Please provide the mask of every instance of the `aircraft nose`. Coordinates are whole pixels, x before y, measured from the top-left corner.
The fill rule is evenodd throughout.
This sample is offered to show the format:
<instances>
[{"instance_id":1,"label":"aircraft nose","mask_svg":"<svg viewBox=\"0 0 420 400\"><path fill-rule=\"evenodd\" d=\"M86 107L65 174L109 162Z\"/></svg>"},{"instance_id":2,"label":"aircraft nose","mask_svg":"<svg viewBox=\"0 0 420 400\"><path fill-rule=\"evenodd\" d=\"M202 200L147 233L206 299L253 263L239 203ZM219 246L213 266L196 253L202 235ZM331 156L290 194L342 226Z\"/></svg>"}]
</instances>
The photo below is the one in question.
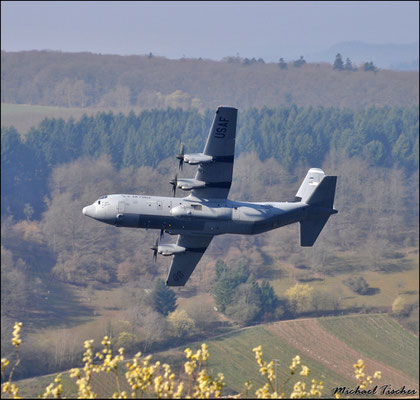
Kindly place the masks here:
<instances>
[{"instance_id":1,"label":"aircraft nose","mask_svg":"<svg viewBox=\"0 0 420 400\"><path fill-rule=\"evenodd\" d=\"M90 205L83 208L82 211L83 215L93 218L95 217L95 211L94 206Z\"/></svg>"}]
</instances>

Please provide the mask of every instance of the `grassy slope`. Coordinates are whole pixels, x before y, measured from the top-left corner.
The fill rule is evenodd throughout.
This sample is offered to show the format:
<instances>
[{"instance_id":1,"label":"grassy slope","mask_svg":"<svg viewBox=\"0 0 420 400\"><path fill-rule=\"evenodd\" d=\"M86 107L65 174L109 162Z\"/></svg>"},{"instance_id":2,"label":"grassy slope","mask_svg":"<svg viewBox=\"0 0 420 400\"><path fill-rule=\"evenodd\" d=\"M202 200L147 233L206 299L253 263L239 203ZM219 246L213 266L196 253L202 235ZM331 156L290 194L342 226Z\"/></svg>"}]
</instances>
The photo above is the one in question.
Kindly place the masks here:
<instances>
[{"instance_id":1,"label":"grassy slope","mask_svg":"<svg viewBox=\"0 0 420 400\"><path fill-rule=\"evenodd\" d=\"M45 118L61 118L66 120L72 117L77 120L84 114L91 115L100 112L112 111L108 108L73 108L49 106L45 106L24 104L17 104L1 103L1 126L4 127L13 126L22 134L28 131L32 127L37 125ZM113 113L121 112L128 113L129 110L112 108ZM139 107L132 110L136 112L140 111Z\"/></svg>"},{"instance_id":2,"label":"grassy slope","mask_svg":"<svg viewBox=\"0 0 420 400\"><path fill-rule=\"evenodd\" d=\"M340 385L354 386L355 381L343 376L341 369L317 360L315 354L305 351L302 343L298 340L293 345L272 328L287 325L315 322L328 333L332 333L343 341L343 346L348 345L362 355L379 361L394 369L397 369L417 381L416 367L418 363L418 338L398 325L385 315L355 315L349 316L278 322L272 325L262 325L248 328L207 341L209 345L210 357L209 367L212 373L223 372L227 385L226 393L242 390L244 382L249 378L256 388L266 382L258 375L258 368L251 348L262 344L265 360L278 359L278 371L280 384L287 379L288 367L296 354L300 354L303 363L313 371L309 377L325 381L324 395L328 396L331 388ZM28 379L18 382L22 396L32 396L41 393L41 389L54 380L52 376ZM152 359L170 363L177 375L182 374L184 355L180 348L153 355ZM102 397L113 388L113 377L104 374L93 379L94 388ZM64 386L74 394L75 387L64 374ZM194 349L199 348L199 343L193 343L189 346ZM286 385L286 391L290 391L290 386ZM324 335L318 334L320 341ZM328 360L328 353L324 356Z\"/></svg>"},{"instance_id":3,"label":"grassy slope","mask_svg":"<svg viewBox=\"0 0 420 400\"><path fill-rule=\"evenodd\" d=\"M95 290L93 294L89 294L86 288L61 283L57 290L51 290L47 312L54 315L49 320L38 317L33 322L33 330L29 334L32 340L39 342L54 342L55 338L63 335L71 337L81 343L90 338L98 340L104 336L107 324L111 322L115 328L123 318L121 311L127 305L124 305L123 287L116 287L103 290ZM334 276L323 276L324 280L309 282L309 284L320 291L335 294L341 299L343 310L356 306L377 307L391 307L393 300L401 293L411 303L418 301L418 288L419 270L415 266L418 261L418 254L412 261L413 268L407 271L388 274L369 271L360 272L372 287L381 288L377 294L370 296L362 296L350 290L342 281L353 273L347 273ZM282 263L273 265L274 270L283 271L280 278L276 278L269 280L278 296L283 297L285 291L296 283L294 275L298 270L290 264ZM208 295L199 294L191 297L184 297L179 293L178 304L180 308L188 308L188 305L198 302L203 303L203 301L213 306L213 298ZM211 271L212 265L203 265L198 267L206 271ZM71 312L66 309L66 305L71 304ZM399 281L402 287L398 288Z\"/></svg>"},{"instance_id":4,"label":"grassy slope","mask_svg":"<svg viewBox=\"0 0 420 400\"><path fill-rule=\"evenodd\" d=\"M26 132L29 128L38 124L45 118L60 118L67 119L71 117L77 118L88 111L80 108L70 108L34 105L18 104L13 104L1 103L1 127L13 126L21 133Z\"/></svg>"},{"instance_id":5,"label":"grassy slope","mask_svg":"<svg viewBox=\"0 0 420 400\"><path fill-rule=\"evenodd\" d=\"M343 309L358 307L390 307L397 296L401 294L410 303L417 303L419 294L418 289L419 275L418 262L418 254L409 254L409 249L399 249L407 255L404 259L410 267L407 270L390 273L383 273L376 271L366 270L362 258L358 259L357 255L353 253L349 254L336 254L340 257L329 267L338 266L340 262L346 264L352 264L357 271L346 272L344 271L336 275L331 276L322 274L322 280L317 281L307 282L312 287L335 295L339 298ZM296 276L300 271L292 265L287 263L280 263L271 267L275 270L282 271L281 277L270 282L273 286L277 295L283 296L285 291L296 283ZM355 275L362 276L366 279L370 287L379 289L377 293L373 295L361 295L354 292L342 282L346 279ZM399 263L399 259L392 262Z\"/></svg>"},{"instance_id":6,"label":"grassy slope","mask_svg":"<svg viewBox=\"0 0 420 400\"><path fill-rule=\"evenodd\" d=\"M279 384L285 382L289 376L289 367L293 357L300 353L302 364L307 365L313 372L310 377L323 381L327 389L339 385L351 385L351 382L345 379L333 371L329 370L323 365L306 355L299 352L299 350L291 346L281 338L268 331L264 327L260 326L250 329L244 330L239 333L220 338L210 342L209 347L211 358L210 366L214 372L220 371L224 373L228 388L238 391L242 391L244 382L249 378L256 388L266 383L263 377L259 376L258 369L258 364L256 363L252 349L261 344L264 352L264 359L267 361L273 359L277 360L278 365ZM283 389L286 393L290 393L294 381L302 379L299 375L299 378L292 379ZM304 380L310 382L309 377Z\"/></svg>"},{"instance_id":7,"label":"grassy slope","mask_svg":"<svg viewBox=\"0 0 420 400\"><path fill-rule=\"evenodd\" d=\"M83 341L93 337L96 343L104 336L108 322L112 322L114 329L121 324L122 288L95 291L93 296L88 294L85 288L67 285L73 297L79 300L77 304L70 302L76 312L83 305L90 308L90 312L75 314L73 324L62 322L52 326L38 326L28 334L27 340L45 344L54 343L64 337L72 339L78 349ZM401 338L411 334L402 329L386 316L375 329L361 323L366 316L355 316L316 319L326 330L340 338L343 342L371 358L385 363L399 370L403 369L408 376L414 377L416 369L412 367L414 362L418 362L416 349L412 351L407 347L401 356L392 352L401 347ZM371 306L390 306L401 289L403 293L410 290L414 291L412 295L403 294L412 303L418 296L417 285L418 279L418 269L388 274L384 274L365 271L361 273L373 287L381 288L380 293L372 296L359 296L341 282L348 274L329 277L325 275L325 280L321 282L309 282L313 286L325 291L337 293L341 297L344 306L348 307L353 304ZM210 344L211 354L215 355L211 365L225 373L227 382L235 382L229 386L233 389L240 389L245 380L254 375L255 369L252 347L261 343L265 347L265 343L270 343L270 349L265 351L267 357L272 354L272 348L283 348L284 344L279 337L277 347L271 332L260 331L256 338L264 338L260 342L253 340L251 331L257 328L251 328L246 340L238 336L225 338ZM250 344L243 357L251 362L247 368L253 371L252 374L235 372L233 365L226 370L223 362L216 361L216 359L230 358L228 347L238 348L240 341ZM296 282L293 277L293 272L297 270L292 265L280 264L279 268L285 269L281 279L271 281L278 295L282 296L285 290ZM184 356L181 350L157 354L153 358L168 362L175 367L177 374L182 368ZM183 308L190 304L198 301L203 302L202 296L179 297L179 306ZM395 331L389 332L381 324L396 325ZM37 384L37 388L43 388L52 381L42 378L42 385ZM409 360L409 369L405 371L404 358ZM95 387L102 393L106 387L100 384ZM286 356L282 365L289 365L290 361ZM396 287L399 280L404 283L402 288ZM414 254L413 264L418 260L418 254ZM292 355L303 353L295 349ZM39 390L31 390L27 393L39 393ZM212 297L205 299L212 304ZM414 342L418 344L418 338L413 338ZM361 342L356 337L364 337ZM382 335L378 342L377 335ZM232 362L236 362L236 358L232 358ZM98 378L99 383L104 381ZM53 304L58 303L54 299ZM91 301L86 300L91 297Z\"/></svg>"}]
</instances>

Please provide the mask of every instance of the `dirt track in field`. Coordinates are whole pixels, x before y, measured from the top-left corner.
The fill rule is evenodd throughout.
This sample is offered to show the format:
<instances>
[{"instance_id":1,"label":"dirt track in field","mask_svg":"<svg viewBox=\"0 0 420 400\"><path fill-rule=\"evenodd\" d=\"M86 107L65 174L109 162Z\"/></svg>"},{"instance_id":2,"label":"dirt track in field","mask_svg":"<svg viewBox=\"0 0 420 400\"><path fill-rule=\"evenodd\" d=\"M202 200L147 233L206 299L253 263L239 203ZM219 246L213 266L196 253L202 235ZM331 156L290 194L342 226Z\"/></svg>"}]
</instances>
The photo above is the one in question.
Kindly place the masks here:
<instances>
[{"instance_id":1,"label":"dirt track in field","mask_svg":"<svg viewBox=\"0 0 420 400\"><path fill-rule=\"evenodd\" d=\"M379 386L386 384L391 384L393 388L401 388L404 384L407 389L415 389L418 394L419 388L418 383L401 372L382 363L371 359L358 352L339 339L322 328L314 318L305 320L285 321L266 326L265 329L281 337L297 350L296 354L300 354L303 365L304 363L305 355L321 363L327 367L351 381L355 382L355 386L357 386L357 382L355 378L353 365L358 359L363 359L366 367L364 372L373 377L374 371L382 371L382 380L376 381Z\"/></svg>"}]
</instances>

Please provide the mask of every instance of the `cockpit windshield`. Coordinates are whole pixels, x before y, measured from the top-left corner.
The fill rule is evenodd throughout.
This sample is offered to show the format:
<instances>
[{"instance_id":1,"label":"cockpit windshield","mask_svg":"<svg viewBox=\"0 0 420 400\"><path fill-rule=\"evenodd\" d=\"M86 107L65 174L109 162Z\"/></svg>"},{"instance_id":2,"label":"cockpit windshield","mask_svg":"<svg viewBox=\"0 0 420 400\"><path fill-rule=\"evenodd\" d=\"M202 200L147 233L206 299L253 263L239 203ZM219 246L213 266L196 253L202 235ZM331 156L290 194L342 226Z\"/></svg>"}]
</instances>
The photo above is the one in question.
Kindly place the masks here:
<instances>
[{"instance_id":1,"label":"cockpit windshield","mask_svg":"<svg viewBox=\"0 0 420 400\"><path fill-rule=\"evenodd\" d=\"M103 199L107 198L107 195L105 195L98 198L100 199L98 200Z\"/></svg>"}]
</instances>

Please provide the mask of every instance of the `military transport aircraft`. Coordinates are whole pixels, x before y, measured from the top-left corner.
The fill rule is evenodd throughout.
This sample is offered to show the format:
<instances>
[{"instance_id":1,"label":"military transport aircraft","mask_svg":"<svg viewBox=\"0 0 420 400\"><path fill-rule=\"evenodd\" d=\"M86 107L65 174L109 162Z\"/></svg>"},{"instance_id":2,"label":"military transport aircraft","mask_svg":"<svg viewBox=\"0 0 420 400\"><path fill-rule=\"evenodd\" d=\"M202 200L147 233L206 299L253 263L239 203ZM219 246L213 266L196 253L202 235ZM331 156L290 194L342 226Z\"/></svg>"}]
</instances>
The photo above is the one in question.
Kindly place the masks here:
<instances>
[{"instance_id":1,"label":"military transport aircraft","mask_svg":"<svg viewBox=\"0 0 420 400\"><path fill-rule=\"evenodd\" d=\"M337 213L333 206L337 176L326 176L321 169L311 167L292 202L259 202L255 203L227 200L232 180L237 114L237 108L220 106L216 112L203 152L194 154L184 154L184 145L177 156L180 171L184 163L199 166L194 179L178 179L176 175L171 182L174 197L177 188L191 192L187 197L181 198L126 194L114 194L102 196L92 204L83 208L83 214L102 222L121 227L156 229L160 230L160 237L166 232L172 235L178 235L177 244L159 244L159 237L152 248L155 261L158 254L173 257L166 284L170 286L184 286L209 245L214 236L222 234L257 234L300 221L300 238L301 246L312 246L331 215Z\"/></svg>"}]
</instances>

